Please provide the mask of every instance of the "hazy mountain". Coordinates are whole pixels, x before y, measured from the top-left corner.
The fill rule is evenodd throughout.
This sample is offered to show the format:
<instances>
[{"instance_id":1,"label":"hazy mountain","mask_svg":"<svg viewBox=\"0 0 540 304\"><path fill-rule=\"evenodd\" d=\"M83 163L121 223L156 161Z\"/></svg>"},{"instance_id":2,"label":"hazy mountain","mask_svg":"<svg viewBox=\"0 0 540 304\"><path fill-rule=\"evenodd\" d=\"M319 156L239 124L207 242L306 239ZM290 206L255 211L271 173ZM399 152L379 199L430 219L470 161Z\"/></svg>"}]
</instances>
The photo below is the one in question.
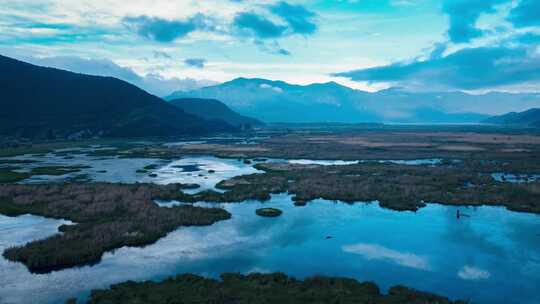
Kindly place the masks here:
<instances>
[{"instance_id":1,"label":"hazy mountain","mask_svg":"<svg viewBox=\"0 0 540 304\"><path fill-rule=\"evenodd\" d=\"M484 121L487 123L507 125L516 125L525 126L540 127L540 108L534 108L526 111L520 112L513 112L506 114L489 118Z\"/></svg>"},{"instance_id":2,"label":"hazy mountain","mask_svg":"<svg viewBox=\"0 0 540 304\"><path fill-rule=\"evenodd\" d=\"M56 137L91 136L124 136L128 137L202 134L217 131L232 131L236 128L222 122L210 122L188 114L164 101L128 83L116 78L84 75L51 68L40 67L5 57L0 55L0 107L0 134L5 135L29 137Z\"/></svg>"},{"instance_id":3,"label":"hazy mountain","mask_svg":"<svg viewBox=\"0 0 540 304\"><path fill-rule=\"evenodd\" d=\"M398 89L390 89L372 93L352 89L333 82L303 86L289 84L285 82L260 79L239 78L222 84L203 88L188 92L176 92L165 98L170 99L186 97L219 99L232 109L243 115L251 116L266 122L385 122L408 123L460 123L479 122L490 116L515 110L521 110L540 105L540 96L536 94L523 94L491 93L483 95L472 95L460 92L443 92L439 93L409 92Z\"/></svg>"},{"instance_id":4,"label":"hazy mountain","mask_svg":"<svg viewBox=\"0 0 540 304\"><path fill-rule=\"evenodd\" d=\"M231 125L239 127L254 127L264 125L261 121L249 117L243 116L233 111L223 103L217 100L213 99L185 98L170 100L171 104L181 109L185 112L202 118L208 120L221 120Z\"/></svg>"},{"instance_id":5,"label":"hazy mountain","mask_svg":"<svg viewBox=\"0 0 540 304\"><path fill-rule=\"evenodd\" d=\"M208 87L188 92L177 92L166 98L171 99L179 97L212 98L221 100L232 109L243 115L254 117L265 122L320 122L337 121L341 122L372 121L378 120L370 113L359 117L360 112L356 109L351 101L347 100L351 95L352 90L334 83L305 86L293 85L279 81L270 81L262 79L249 79L240 78L215 86Z\"/></svg>"}]
</instances>

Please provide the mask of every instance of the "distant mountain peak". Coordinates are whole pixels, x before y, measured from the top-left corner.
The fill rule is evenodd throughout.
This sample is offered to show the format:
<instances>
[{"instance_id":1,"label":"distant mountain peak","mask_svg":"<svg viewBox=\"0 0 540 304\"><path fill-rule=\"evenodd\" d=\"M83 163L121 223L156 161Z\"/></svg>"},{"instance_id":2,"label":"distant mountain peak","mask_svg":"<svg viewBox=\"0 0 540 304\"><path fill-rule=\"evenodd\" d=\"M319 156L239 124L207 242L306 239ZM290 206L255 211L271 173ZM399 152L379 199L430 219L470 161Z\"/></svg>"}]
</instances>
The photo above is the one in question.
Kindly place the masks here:
<instances>
[{"instance_id":1,"label":"distant mountain peak","mask_svg":"<svg viewBox=\"0 0 540 304\"><path fill-rule=\"evenodd\" d=\"M338 83L339 82L332 81L320 83L312 83L304 85L288 83L288 82L280 80L272 80L261 78L253 78L239 77L232 80L228 81L216 86L236 85L256 84L254 85L266 84L271 85L277 87L328 87L341 88L351 90L355 90L351 88Z\"/></svg>"},{"instance_id":2,"label":"distant mountain peak","mask_svg":"<svg viewBox=\"0 0 540 304\"><path fill-rule=\"evenodd\" d=\"M271 80L260 78L250 78L240 77L224 83L221 85L258 85L265 84L270 85L276 87L286 87L293 86L293 85L283 81L277 80Z\"/></svg>"},{"instance_id":3,"label":"distant mountain peak","mask_svg":"<svg viewBox=\"0 0 540 304\"><path fill-rule=\"evenodd\" d=\"M308 87L345 87L334 81L330 81L328 82L321 82L313 83L305 85L303 86Z\"/></svg>"}]
</instances>

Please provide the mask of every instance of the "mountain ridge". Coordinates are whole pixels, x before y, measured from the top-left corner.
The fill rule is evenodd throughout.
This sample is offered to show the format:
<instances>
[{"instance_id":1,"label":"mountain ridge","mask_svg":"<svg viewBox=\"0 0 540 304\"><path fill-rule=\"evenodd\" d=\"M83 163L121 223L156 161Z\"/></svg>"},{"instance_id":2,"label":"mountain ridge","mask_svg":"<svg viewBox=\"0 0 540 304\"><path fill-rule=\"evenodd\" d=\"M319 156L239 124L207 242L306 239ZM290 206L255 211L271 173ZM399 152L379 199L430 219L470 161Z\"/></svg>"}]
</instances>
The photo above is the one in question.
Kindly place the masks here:
<instances>
[{"instance_id":1,"label":"mountain ridge","mask_svg":"<svg viewBox=\"0 0 540 304\"><path fill-rule=\"evenodd\" d=\"M505 114L488 118L483 122L487 123L503 125L528 126L529 127L540 127L540 108L532 108L522 112L512 112Z\"/></svg>"},{"instance_id":2,"label":"mountain ridge","mask_svg":"<svg viewBox=\"0 0 540 304\"><path fill-rule=\"evenodd\" d=\"M0 114L0 134L18 137L44 137L61 138L82 136L87 137L134 137L192 135L235 131L235 128L222 122L206 121L186 113L155 96L129 83L116 78L81 74L48 67L41 67L0 55L0 66L3 73L0 74L0 84L2 88L0 104L3 110Z\"/></svg>"},{"instance_id":3,"label":"mountain ridge","mask_svg":"<svg viewBox=\"0 0 540 304\"><path fill-rule=\"evenodd\" d=\"M278 122L302 123L319 122L334 122L357 123L371 122L382 123L479 123L493 115L506 112L511 109L524 109L540 105L540 95L497 92L493 92L482 95L474 95L461 92L411 92L398 88L392 88L375 92L362 91L341 85L335 82L317 83L306 85L290 84L286 82L255 78L237 78L230 81L217 85L186 92L175 92L164 99L181 98L212 98L220 100L236 112L271 123ZM434 116L425 115L430 111Z\"/></svg>"}]
</instances>

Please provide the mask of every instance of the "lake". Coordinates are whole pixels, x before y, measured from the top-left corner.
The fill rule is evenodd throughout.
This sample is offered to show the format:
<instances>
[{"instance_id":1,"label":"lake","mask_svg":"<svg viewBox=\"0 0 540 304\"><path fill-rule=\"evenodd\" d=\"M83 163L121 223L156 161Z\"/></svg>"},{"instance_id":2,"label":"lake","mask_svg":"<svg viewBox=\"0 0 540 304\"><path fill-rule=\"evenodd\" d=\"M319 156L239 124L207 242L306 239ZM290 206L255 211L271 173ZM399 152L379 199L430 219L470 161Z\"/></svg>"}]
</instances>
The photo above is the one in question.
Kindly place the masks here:
<instances>
[{"instance_id":1,"label":"lake","mask_svg":"<svg viewBox=\"0 0 540 304\"><path fill-rule=\"evenodd\" d=\"M352 277L362 281L374 281L384 290L391 286L399 284L477 303L539 303L538 283L540 279L540 219L538 215L511 212L498 207L458 208L469 217L456 218L456 207L431 204L417 212L398 212L380 208L376 202L349 204L320 200L313 201L304 207L295 207L287 194L273 195L271 202L262 203L254 201L219 205L233 214L232 219L206 227L181 228L154 244L143 248L122 248L112 253L106 253L100 264L39 275L30 274L22 264L0 260L0 303L57 303L74 296L84 299L92 288L106 288L111 284L129 280L158 280L174 274L188 272L214 277L223 272L271 272L280 271L301 278L317 274ZM0 216L0 250L54 233L56 227L65 222L30 216L11 218ZM277 218L265 218L255 215L255 210L263 206L270 206L282 209L283 215Z\"/></svg>"}]
</instances>

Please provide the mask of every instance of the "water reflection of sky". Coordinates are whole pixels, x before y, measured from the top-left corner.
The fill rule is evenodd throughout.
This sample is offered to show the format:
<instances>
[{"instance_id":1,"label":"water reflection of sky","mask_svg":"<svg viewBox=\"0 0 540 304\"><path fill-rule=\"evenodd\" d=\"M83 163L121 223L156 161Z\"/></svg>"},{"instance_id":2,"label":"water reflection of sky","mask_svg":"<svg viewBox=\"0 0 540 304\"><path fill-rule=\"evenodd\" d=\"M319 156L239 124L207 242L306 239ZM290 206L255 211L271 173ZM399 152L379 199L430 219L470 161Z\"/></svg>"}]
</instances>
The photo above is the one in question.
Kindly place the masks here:
<instances>
[{"instance_id":1,"label":"water reflection of sky","mask_svg":"<svg viewBox=\"0 0 540 304\"><path fill-rule=\"evenodd\" d=\"M158 176L152 177L146 175L140 181L145 182L163 184L179 183L196 184L202 186L195 191L210 189L215 189L215 185L221 181L237 176L261 172L249 164L245 164L241 161L234 159L222 159L214 157L204 156L199 157L188 157L170 162L151 171Z\"/></svg>"},{"instance_id":2,"label":"water reflection of sky","mask_svg":"<svg viewBox=\"0 0 540 304\"><path fill-rule=\"evenodd\" d=\"M400 284L457 298L471 299L478 303L538 303L540 298L536 288L540 278L540 219L538 215L510 212L497 207L460 208L471 217L456 220L456 207L431 205L416 212L397 212L379 208L376 203L350 205L319 200L302 207L294 207L287 195L277 195L268 203L253 202L221 205L233 214L233 218L207 227L182 228L170 234L153 245L142 248L123 248L105 255L103 261L96 266L65 270L45 275L30 275L22 265L0 260L0 277L7 281L0 285L0 299L7 303L56 302L75 295L85 296L91 288L106 287L110 284L127 280L161 279L174 273L192 272L215 277L226 271L250 272L255 271L269 272L280 271L299 277L317 274L346 276L377 282L383 289ZM0 245L6 247L41 230L39 237L53 232L50 220L26 216L17 218L0 217L0 228L15 227L8 235L0 232ZM255 215L255 210L263 205L277 207L285 211L279 218L263 218Z\"/></svg>"},{"instance_id":3,"label":"water reflection of sky","mask_svg":"<svg viewBox=\"0 0 540 304\"><path fill-rule=\"evenodd\" d=\"M325 166L338 165L350 165L362 163L376 162L381 163L388 163L402 165L420 166L425 165L434 166L442 164L442 159L422 159L400 160L385 160L371 161L359 160L355 161L333 160L322 160L300 159L287 160L290 164L312 165L321 165Z\"/></svg>"},{"instance_id":4,"label":"water reflection of sky","mask_svg":"<svg viewBox=\"0 0 540 304\"><path fill-rule=\"evenodd\" d=\"M49 166L84 166L80 171L59 176L35 175L23 181L23 183L46 183L67 181L79 177L89 181L104 182L135 183L139 182L163 184L178 183L186 183L199 184L201 187L191 192L209 189L215 189L215 185L219 182L236 176L261 172L255 169L252 164L245 164L242 160L232 159L223 159L210 156L188 156L175 160L165 160L145 158L121 158L117 156L92 156L87 154L85 149L64 149L38 157L31 155L25 155L2 159L23 160L32 160L37 161L32 163L16 164L19 172L28 172L33 168ZM139 171L150 165L155 165L155 169ZM4 167L14 166L9 164L3 164Z\"/></svg>"},{"instance_id":5,"label":"water reflection of sky","mask_svg":"<svg viewBox=\"0 0 540 304\"><path fill-rule=\"evenodd\" d=\"M493 173L491 175L493 179L499 182L518 183L525 183L540 182L540 174L521 174L499 173Z\"/></svg>"},{"instance_id":6,"label":"water reflection of sky","mask_svg":"<svg viewBox=\"0 0 540 304\"><path fill-rule=\"evenodd\" d=\"M210 156L187 156L174 160L166 160L150 158L123 158L115 154L115 148L103 146L93 146L95 147L61 149L42 155L24 155L8 158L1 158L1 160L34 161L29 163L6 164L0 164L0 167L18 167L17 172L29 172L34 168L49 166L81 166L80 171L57 176L43 175L35 175L21 182L30 184L41 183L62 182L76 180L86 181L105 182L134 183L139 182L163 184L177 183L198 184L201 188L185 191L189 193L210 189L218 191L215 187L218 182L237 176L262 172L252 166L262 160L253 160L249 163L244 163L242 159L227 159ZM320 160L301 159L297 160L266 159L263 161L274 162L288 162L293 164L314 165L348 165L360 163L364 161ZM434 165L440 163L441 159L419 159L415 160L387 160L378 162L384 162L407 165ZM100 151L109 151L111 155L96 156L91 153ZM144 168L153 165L152 169ZM181 142L173 144L185 144Z\"/></svg>"}]
</instances>

